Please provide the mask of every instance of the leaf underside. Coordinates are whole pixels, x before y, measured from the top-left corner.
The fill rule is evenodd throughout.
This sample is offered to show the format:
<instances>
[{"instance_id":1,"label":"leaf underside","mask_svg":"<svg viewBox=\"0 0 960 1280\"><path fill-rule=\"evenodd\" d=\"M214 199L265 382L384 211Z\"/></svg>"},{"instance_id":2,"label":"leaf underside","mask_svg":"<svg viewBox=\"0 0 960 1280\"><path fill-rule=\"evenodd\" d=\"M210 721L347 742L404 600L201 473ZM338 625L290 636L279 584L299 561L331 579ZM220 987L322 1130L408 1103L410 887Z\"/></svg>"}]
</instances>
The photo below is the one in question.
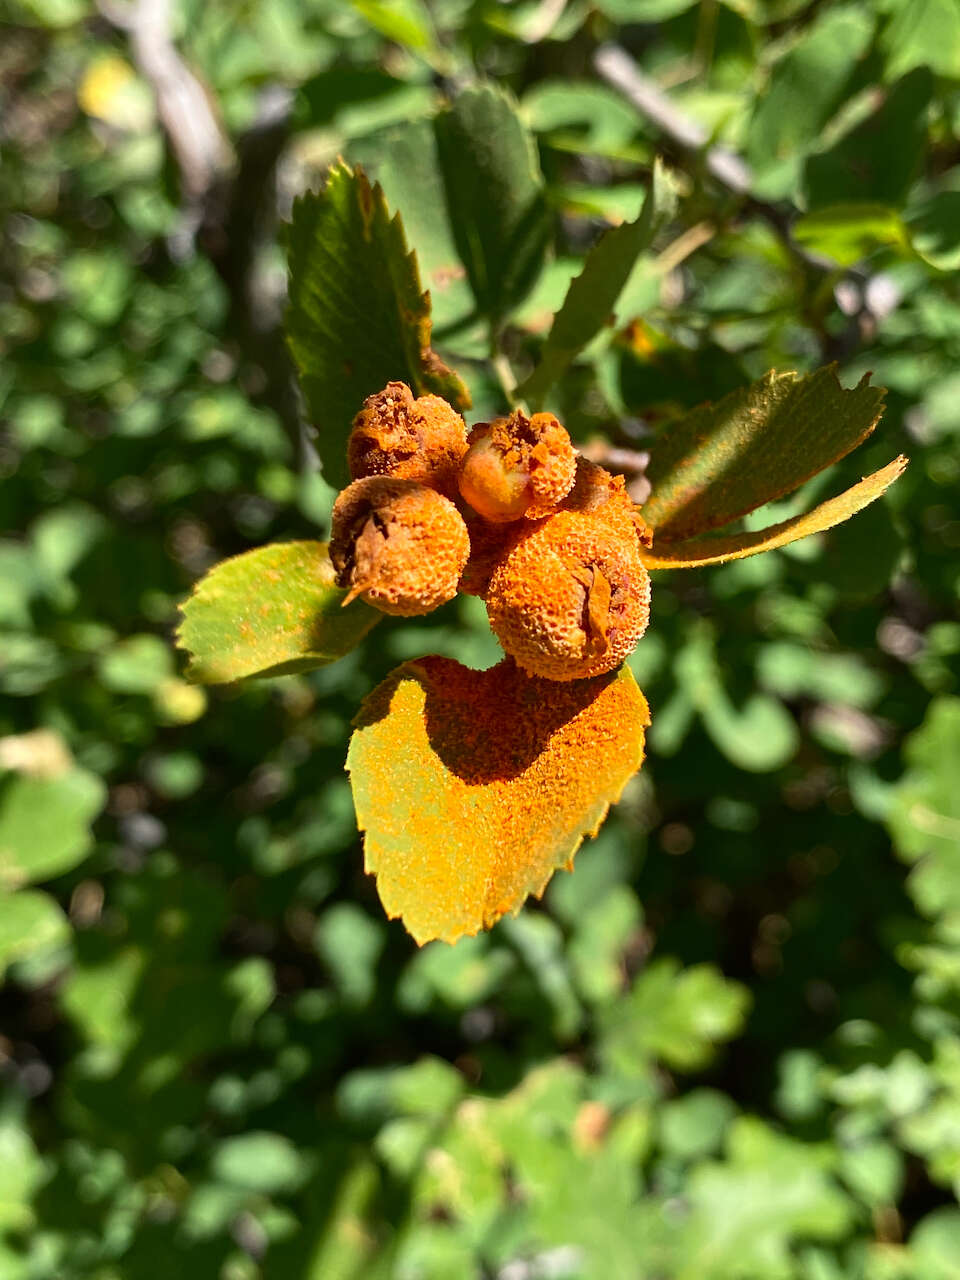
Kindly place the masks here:
<instances>
[{"instance_id":1,"label":"leaf underside","mask_svg":"<svg viewBox=\"0 0 960 1280\"><path fill-rule=\"evenodd\" d=\"M270 544L221 562L196 584L193 594L182 607L182 621L177 634L178 644L192 655L186 675L198 683L222 683L255 676L277 675L312 669L333 662L353 649L383 615L357 599L345 608L341 605L347 593L337 587L325 543L312 541Z\"/></svg>"},{"instance_id":2,"label":"leaf underside","mask_svg":"<svg viewBox=\"0 0 960 1280\"><path fill-rule=\"evenodd\" d=\"M352 421L365 397L383 388L389 380L404 380L417 395L435 392L461 410L470 406L470 396L460 378L443 363L431 346L430 296L422 290L416 256L409 250L399 213L391 216L380 186L370 184L363 171L340 162L331 169L323 192L305 194L295 201L288 235L289 300L285 324L287 341L297 367L310 416L319 433L318 443L327 479L336 486L347 484L346 443Z\"/></svg>"},{"instance_id":3,"label":"leaf underside","mask_svg":"<svg viewBox=\"0 0 960 1280\"><path fill-rule=\"evenodd\" d=\"M716 403L703 405L669 428L652 444L647 476L653 489L642 514L661 542L673 544L718 528L788 493L853 450L873 430L882 413L884 390L863 382L849 391L841 387L833 364L807 376L771 372L750 386L733 392Z\"/></svg>"},{"instance_id":4,"label":"leaf underside","mask_svg":"<svg viewBox=\"0 0 960 1280\"><path fill-rule=\"evenodd\" d=\"M362 703L347 759L359 827L365 832L365 869L374 876L387 916L400 918L419 945L438 938L450 943L488 928L507 912L516 913L530 893L539 897L556 868L570 866L584 835L593 835L643 759L644 730L650 722L647 704L628 669L590 680L558 683L525 675L509 659L482 673L445 658L429 657L401 665Z\"/></svg>"},{"instance_id":5,"label":"leaf underside","mask_svg":"<svg viewBox=\"0 0 960 1280\"><path fill-rule=\"evenodd\" d=\"M819 505L809 512L757 531L748 531L672 543L654 541L654 549L642 553L648 569L691 568L722 563L781 547L815 533L821 532L843 522L874 501L901 475L907 464L907 459L901 455L888 465L862 480L843 493Z\"/></svg>"}]
</instances>

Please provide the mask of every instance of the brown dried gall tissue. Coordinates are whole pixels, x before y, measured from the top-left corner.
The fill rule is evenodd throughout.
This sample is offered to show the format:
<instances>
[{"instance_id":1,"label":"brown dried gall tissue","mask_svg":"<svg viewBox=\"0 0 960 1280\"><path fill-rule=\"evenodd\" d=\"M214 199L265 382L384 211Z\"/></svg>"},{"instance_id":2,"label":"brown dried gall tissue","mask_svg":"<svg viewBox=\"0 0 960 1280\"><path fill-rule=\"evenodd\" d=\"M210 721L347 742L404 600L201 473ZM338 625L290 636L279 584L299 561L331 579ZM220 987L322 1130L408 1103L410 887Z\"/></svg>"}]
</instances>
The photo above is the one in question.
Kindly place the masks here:
<instances>
[{"instance_id":1,"label":"brown dried gall tissue","mask_svg":"<svg viewBox=\"0 0 960 1280\"><path fill-rule=\"evenodd\" d=\"M425 395L415 399L409 387L404 382L391 382L381 391L368 397L354 420L348 443L348 467L354 480L376 475L423 481L451 498L457 495L457 477L467 446L467 433L463 418L441 396Z\"/></svg>"}]
</instances>

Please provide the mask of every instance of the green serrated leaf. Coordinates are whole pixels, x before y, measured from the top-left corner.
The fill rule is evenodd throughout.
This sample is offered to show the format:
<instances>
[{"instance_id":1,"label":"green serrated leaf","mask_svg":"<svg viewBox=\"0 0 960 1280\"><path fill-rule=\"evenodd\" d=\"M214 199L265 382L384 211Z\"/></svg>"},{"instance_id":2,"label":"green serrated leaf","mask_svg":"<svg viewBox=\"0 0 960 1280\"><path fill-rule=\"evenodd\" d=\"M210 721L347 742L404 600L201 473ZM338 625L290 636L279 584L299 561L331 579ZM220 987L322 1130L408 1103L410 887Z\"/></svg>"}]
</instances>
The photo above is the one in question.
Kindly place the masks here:
<instances>
[{"instance_id":1,"label":"green serrated leaf","mask_svg":"<svg viewBox=\"0 0 960 1280\"><path fill-rule=\"evenodd\" d=\"M41 881L66 872L83 860L92 842L90 824L106 801L106 788L98 776L82 769L74 768L53 777L36 777L18 774L6 778L0 785L0 889Z\"/></svg>"},{"instance_id":2,"label":"green serrated leaf","mask_svg":"<svg viewBox=\"0 0 960 1280\"><path fill-rule=\"evenodd\" d=\"M886 55L886 78L894 79L915 67L928 67L938 74L960 80L960 9L954 0L902 0L898 4L890 6L891 18L882 35L880 43Z\"/></svg>"},{"instance_id":3,"label":"green serrated leaf","mask_svg":"<svg viewBox=\"0 0 960 1280\"><path fill-rule=\"evenodd\" d=\"M70 933L69 923L59 906L48 894L33 890L24 890L4 896L0 901L0 978L9 964L42 950L48 949L65 941Z\"/></svg>"},{"instance_id":4,"label":"green serrated leaf","mask_svg":"<svg viewBox=\"0 0 960 1280\"><path fill-rule=\"evenodd\" d=\"M832 365L809 375L771 372L752 386L734 391L715 404L704 404L680 421L667 427L653 444L647 475L654 489L642 512L658 539L672 543L717 528L793 490L855 448L873 430L883 411L884 391L863 381L851 390L842 389Z\"/></svg>"},{"instance_id":5,"label":"green serrated leaf","mask_svg":"<svg viewBox=\"0 0 960 1280\"><path fill-rule=\"evenodd\" d=\"M321 193L308 193L295 201L289 233L289 300L286 318L286 337L299 373L311 420L317 428L326 477L336 486L347 484L346 443L352 421L365 398L393 380L405 381L417 395L427 392L439 394L460 409L470 406L469 394L459 377L443 364L431 346L430 299L422 289L415 255L408 248L399 214L391 216L380 186L371 186L363 171L340 162L333 167Z\"/></svg>"},{"instance_id":6,"label":"green serrated leaf","mask_svg":"<svg viewBox=\"0 0 960 1280\"><path fill-rule=\"evenodd\" d=\"M350 147L350 158L356 157L381 185L391 206L402 210L407 237L416 254L423 282L429 290L434 325L438 330L456 327L477 313L466 271L459 257L447 210L446 199L438 157L436 135L431 119L408 122L368 135Z\"/></svg>"},{"instance_id":7,"label":"green serrated leaf","mask_svg":"<svg viewBox=\"0 0 960 1280\"><path fill-rule=\"evenodd\" d=\"M917 67L892 86L886 94L878 97L876 110L847 133L830 150L810 156L803 171L807 209L858 201L865 201L900 207L921 166L927 143L926 116L934 90L933 77L927 67Z\"/></svg>"},{"instance_id":8,"label":"green serrated leaf","mask_svg":"<svg viewBox=\"0 0 960 1280\"><path fill-rule=\"evenodd\" d=\"M538 405L577 355L611 317L616 302L639 256L649 248L658 230L672 215L675 205L675 190L664 168L657 162L654 167L647 196L640 216L636 220L607 231L588 254L581 272L571 283L545 343L539 364L517 393Z\"/></svg>"},{"instance_id":9,"label":"green serrated leaf","mask_svg":"<svg viewBox=\"0 0 960 1280\"><path fill-rule=\"evenodd\" d=\"M359 826L365 833L365 868L377 877L377 888L388 916L399 917L419 944L438 938L450 942L487 928L508 912L516 914L529 894L539 896L556 868L569 865L585 834L595 834L626 783L642 762L644 731L650 720L646 703L627 667L614 675L562 683L526 676L509 659L482 673L445 658L430 657L399 667L363 702L347 758Z\"/></svg>"},{"instance_id":10,"label":"green serrated leaf","mask_svg":"<svg viewBox=\"0 0 960 1280\"><path fill-rule=\"evenodd\" d=\"M221 562L196 584L193 595L183 604L177 643L192 656L186 674L198 683L218 683L308 670L331 663L351 651L383 616L359 599L342 608L347 593L336 586L325 543L306 541L267 545Z\"/></svg>"},{"instance_id":11,"label":"green serrated leaf","mask_svg":"<svg viewBox=\"0 0 960 1280\"><path fill-rule=\"evenodd\" d=\"M485 85L462 92L434 122L452 229L478 305L495 330L531 288L543 264L551 233L551 220L534 140L518 114L512 98L496 87Z\"/></svg>"},{"instance_id":12,"label":"green serrated leaf","mask_svg":"<svg viewBox=\"0 0 960 1280\"><path fill-rule=\"evenodd\" d=\"M422 54L434 55L437 51L435 34L428 9L422 0L393 0L393 4L380 0L350 0L351 7L386 38Z\"/></svg>"}]
</instances>

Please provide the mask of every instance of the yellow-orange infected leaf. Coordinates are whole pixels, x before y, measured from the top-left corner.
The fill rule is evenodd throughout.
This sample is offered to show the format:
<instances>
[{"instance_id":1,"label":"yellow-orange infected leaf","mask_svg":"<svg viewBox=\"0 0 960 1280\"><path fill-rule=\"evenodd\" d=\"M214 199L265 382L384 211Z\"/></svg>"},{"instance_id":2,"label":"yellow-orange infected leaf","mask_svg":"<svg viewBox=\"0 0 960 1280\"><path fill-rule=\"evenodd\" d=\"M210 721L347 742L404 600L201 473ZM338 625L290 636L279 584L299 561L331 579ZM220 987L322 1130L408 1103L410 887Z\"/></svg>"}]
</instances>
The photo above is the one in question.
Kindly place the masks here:
<instances>
[{"instance_id":1,"label":"yellow-orange infected leaf","mask_svg":"<svg viewBox=\"0 0 960 1280\"><path fill-rule=\"evenodd\" d=\"M809 512L758 531L744 531L672 544L668 542L658 543L655 537L653 550L642 552L642 559L648 569L692 568L716 564L753 555L787 545L812 534L824 531L847 520L879 497L901 475L907 464L907 458L901 455L885 467L865 478L840 495L821 504Z\"/></svg>"},{"instance_id":2,"label":"yellow-orange infected leaf","mask_svg":"<svg viewBox=\"0 0 960 1280\"><path fill-rule=\"evenodd\" d=\"M486 671L473 671L448 658L429 657L401 665L363 701L347 759L359 827L365 832L365 870L375 876L383 905L389 917L400 917L419 945L438 938L450 942L488 928L507 912L517 913L529 894L540 896L555 869L570 866L584 835L594 835L642 760L648 705L628 669L587 680L559 683L527 676L509 659Z\"/></svg>"}]
</instances>

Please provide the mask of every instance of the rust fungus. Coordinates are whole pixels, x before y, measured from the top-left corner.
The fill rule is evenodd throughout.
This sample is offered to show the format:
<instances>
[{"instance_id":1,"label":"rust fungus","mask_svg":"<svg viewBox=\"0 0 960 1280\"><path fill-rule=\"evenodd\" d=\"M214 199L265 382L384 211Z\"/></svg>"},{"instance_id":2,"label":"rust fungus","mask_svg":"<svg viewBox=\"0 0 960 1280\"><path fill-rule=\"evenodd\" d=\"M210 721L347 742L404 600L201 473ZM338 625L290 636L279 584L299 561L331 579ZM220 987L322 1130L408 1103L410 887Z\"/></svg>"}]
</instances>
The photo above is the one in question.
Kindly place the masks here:
<instances>
[{"instance_id":1,"label":"rust fungus","mask_svg":"<svg viewBox=\"0 0 960 1280\"><path fill-rule=\"evenodd\" d=\"M466 428L462 417L441 396L425 395L415 399L406 383L395 381L367 399L355 419L348 443L348 466L354 480L376 475L424 481L450 497L456 496L458 471L467 447Z\"/></svg>"},{"instance_id":2,"label":"rust fungus","mask_svg":"<svg viewBox=\"0 0 960 1280\"><path fill-rule=\"evenodd\" d=\"M593 512L561 510L524 533L495 567L485 597L491 626L504 649L529 673L557 681L578 680L615 669L632 650L646 629L649 616L650 580L640 558L640 546L630 512L622 512L618 521L611 510L603 520Z\"/></svg>"},{"instance_id":3,"label":"rust fungus","mask_svg":"<svg viewBox=\"0 0 960 1280\"><path fill-rule=\"evenodd\" d=\"M508 417L477 425L470 433L469 445L459 477L460 493L475 511L492 523L505 523L524 518L539 519L551 512L570 490L574 482L577 456L566 430L551 413L537 413L529 418L518 409Z\"/></svg>"},{"instance_id":4,"label":"rust fungus","mask_svg":"<svg viewBox=\"0 0 960 1280\"><path fill-rule=\"evenodd\" d=\"M385 613L408 616L427 613L454 597L469 553L469 538L464 521L452 503L435 490L415 480L370 476L355 481L339 495L333 510L330 555L340 586L349 590L345 604L358 596Z\"/></svg>"},{"instance_id":5,"label":"rust fungus","mask_svg":"<svg viewBox=\"0 0 960 1280\"><path fill-rule=\"evenodd\" d=\"M366 831L365 860L389 916L400 916L419 944L437 938L451 942L489 927L504 914L518 911L529 894L539 895L556 868L572 868L573 857L584 836L594 834L643 759L644 731L650 720L647 705L628 670L562 686L526 675L509 659L486 671L472 671L447 658L427 657L399 667L366 699L359 712L348 758L360 827Z\"/></svg>"},{"instance_id":6,"label":"rust fungus","mask_svg":"<svg viewBox=\"0 0 960 1280\"><path fill-rule=\"evenodd\" d=\"M464 594L485 597L493 571L516 540L517 530L515 525L490 524L468 509L464 512L470 540L470 555L459 585L459 590Z\"/></svg>"}]
</instances>

